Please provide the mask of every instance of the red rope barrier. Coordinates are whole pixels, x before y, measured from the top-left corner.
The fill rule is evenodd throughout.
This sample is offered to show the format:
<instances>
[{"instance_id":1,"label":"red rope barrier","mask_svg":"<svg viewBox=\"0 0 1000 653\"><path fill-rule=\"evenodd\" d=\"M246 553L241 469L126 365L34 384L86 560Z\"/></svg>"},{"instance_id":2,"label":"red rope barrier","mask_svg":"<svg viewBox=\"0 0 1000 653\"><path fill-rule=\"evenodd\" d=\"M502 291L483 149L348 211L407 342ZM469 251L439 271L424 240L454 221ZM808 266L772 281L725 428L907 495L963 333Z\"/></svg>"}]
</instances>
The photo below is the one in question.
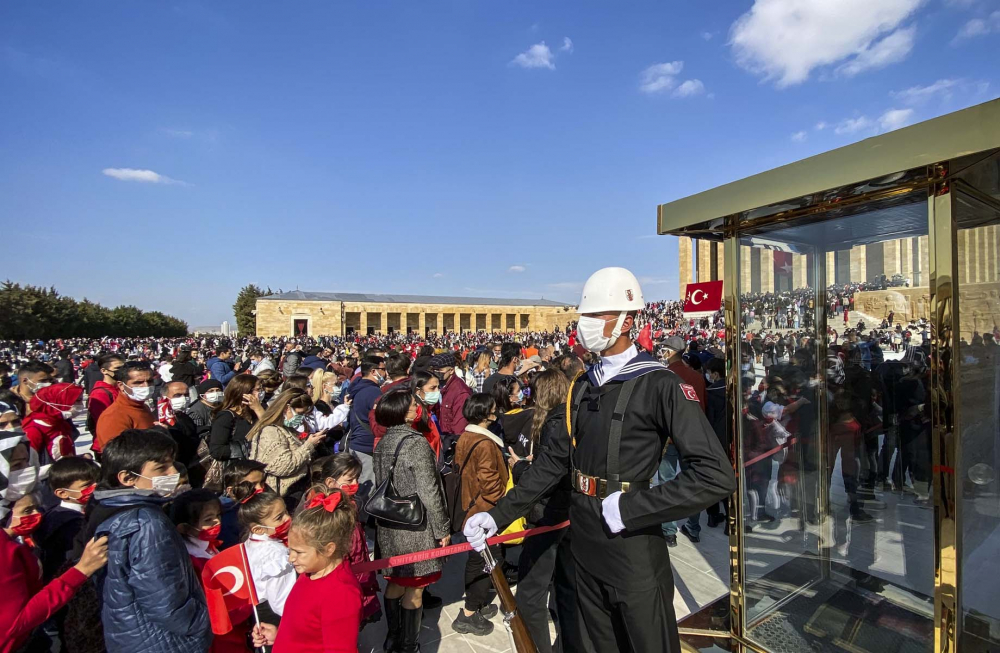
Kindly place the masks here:
<instances>
[{"instance_id":1,"label":"red rope barrier","mask_svg":"<svg viewBox=\"0 0 1000 653\"><path fill-rule=\"evenodd\" d=\"M458 544L380 559L358 565L352 567L352 572L358 574L445 557L472 550L471 544L466 543ZM488 544L493 545L524 537L528 537L553 531L560 530L569 526L570 522L568 520L553 526L544 526L489 538Z\"/></svg>"}]
</instances>

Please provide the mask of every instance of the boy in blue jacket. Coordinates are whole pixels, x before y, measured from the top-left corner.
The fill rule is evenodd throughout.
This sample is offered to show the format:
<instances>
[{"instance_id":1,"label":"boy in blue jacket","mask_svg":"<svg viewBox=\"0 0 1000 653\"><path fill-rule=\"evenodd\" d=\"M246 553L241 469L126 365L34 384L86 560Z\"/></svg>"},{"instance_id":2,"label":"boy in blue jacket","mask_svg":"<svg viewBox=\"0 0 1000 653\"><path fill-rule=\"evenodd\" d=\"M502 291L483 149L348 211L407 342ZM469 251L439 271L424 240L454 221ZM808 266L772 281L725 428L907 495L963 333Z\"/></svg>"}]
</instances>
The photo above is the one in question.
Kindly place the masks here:
<instances>
[{"instance_id":1,"label":"boy in blue jacket","mask_svg":"<svg viewBox=\"0 0 1000 653\"><path fill-rule=\"evenodd\" d=\"M205 362L212 379L217 380L225 387L236 374L232 366L229 362L233 355L231 346L220 346L217 350L215 356Z\"/></svg>"},{"instance_id":2,"label":"boy in blue jacket","mask_svg":"<svg viewBox=\"0 0 1000 653\"><path fill-rule=\"evenodd\" d=\"M175 444L169 436L157 429L128 430L107 444L102 456L102 483L94 494L94 504L86 531L108 535L108 567L99 581L103 603L102 616L107 653L201 653L209 650L212 638L204 594L182 539L162 508L178 485L179 476L174 466Z\"/></svg>"}]
</instances>

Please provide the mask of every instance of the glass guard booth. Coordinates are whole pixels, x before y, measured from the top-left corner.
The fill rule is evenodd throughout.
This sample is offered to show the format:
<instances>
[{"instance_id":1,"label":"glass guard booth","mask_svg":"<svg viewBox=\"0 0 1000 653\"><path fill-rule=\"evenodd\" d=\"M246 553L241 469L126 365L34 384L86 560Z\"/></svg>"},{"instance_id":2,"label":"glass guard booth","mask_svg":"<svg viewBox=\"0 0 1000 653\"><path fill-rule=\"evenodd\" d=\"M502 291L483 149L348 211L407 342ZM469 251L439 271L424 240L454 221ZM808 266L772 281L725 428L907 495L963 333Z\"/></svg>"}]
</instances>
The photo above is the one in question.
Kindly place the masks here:
<instances>
[{"instance_id":1,"label":"glass guard booth","mask_svg":"<svg viewBox=\"0 0 1000 653\"><path fill-rule=\"evenodd\" d=\"M997 100L835 150L658 207L658 232L696 239L698 258L712 250L711 265L698 265L702 279L724 279L730 453L740 484L730 503L730 594L680 623L686 649L696 650L815 651L901 653L1000 651L1000 186L1000 104Z\"/></svg>"}]
</instances>

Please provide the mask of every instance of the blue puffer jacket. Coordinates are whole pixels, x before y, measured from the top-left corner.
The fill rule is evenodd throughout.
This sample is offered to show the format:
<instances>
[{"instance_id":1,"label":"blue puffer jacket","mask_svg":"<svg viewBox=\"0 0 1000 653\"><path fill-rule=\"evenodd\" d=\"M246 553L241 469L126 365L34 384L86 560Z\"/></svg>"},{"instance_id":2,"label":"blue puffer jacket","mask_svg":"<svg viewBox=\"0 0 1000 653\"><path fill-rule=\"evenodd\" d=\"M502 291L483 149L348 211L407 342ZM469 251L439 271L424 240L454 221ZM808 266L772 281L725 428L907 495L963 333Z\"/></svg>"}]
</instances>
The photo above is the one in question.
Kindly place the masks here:
<instances>
[{"instance_id":1,"label":"blue puffer jacket","mask_svg":"<svg viewBox=\"0 0 1000 653\"><path fill-rule=\"evenodd\" d=\"M206 362L206 366L210 373L213 380L218 380L224 387L235 376L235 372L229 364L229 363L216 357L212 357Z\"/></svg>"},{"instance_id":2,"label":"blue puffer jacket","mask_svg":"<svg viewBox=\"0 0 1000 653\"><path fill-rule=\"evenodd\" d=\"M129 489L95 494L100 510L118 511L98 525L97 536L108 534L108 563L101 579L103 601L102 618L107 653L203 653L210 648L212 636L204 594L182 539L162 509L167 500L145 491Z\"/></svg>"}]
</instances>

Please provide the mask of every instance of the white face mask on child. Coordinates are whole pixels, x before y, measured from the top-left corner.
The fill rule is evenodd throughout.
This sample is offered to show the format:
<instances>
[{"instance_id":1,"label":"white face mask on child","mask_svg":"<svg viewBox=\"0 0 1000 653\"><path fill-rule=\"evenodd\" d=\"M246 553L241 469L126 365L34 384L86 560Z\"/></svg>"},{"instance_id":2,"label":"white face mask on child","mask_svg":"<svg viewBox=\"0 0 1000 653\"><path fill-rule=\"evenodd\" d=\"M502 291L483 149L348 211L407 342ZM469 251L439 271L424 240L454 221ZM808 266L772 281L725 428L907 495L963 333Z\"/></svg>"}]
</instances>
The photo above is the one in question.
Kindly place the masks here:
<instances>
[{"instance_id":1,"label":"white face mask on child","mask_svg":"<svg viewBox=\"0 0 1000 653\"><path fill-rule=\"evenodd\" d=\"M171 496L178 488L180 476L179 472L174 474L154 477L147 477L137 474L138 477L144 478L150 481L152 486L152 491L159 496L166 497Z\"/></svg>"}]
</instances>

